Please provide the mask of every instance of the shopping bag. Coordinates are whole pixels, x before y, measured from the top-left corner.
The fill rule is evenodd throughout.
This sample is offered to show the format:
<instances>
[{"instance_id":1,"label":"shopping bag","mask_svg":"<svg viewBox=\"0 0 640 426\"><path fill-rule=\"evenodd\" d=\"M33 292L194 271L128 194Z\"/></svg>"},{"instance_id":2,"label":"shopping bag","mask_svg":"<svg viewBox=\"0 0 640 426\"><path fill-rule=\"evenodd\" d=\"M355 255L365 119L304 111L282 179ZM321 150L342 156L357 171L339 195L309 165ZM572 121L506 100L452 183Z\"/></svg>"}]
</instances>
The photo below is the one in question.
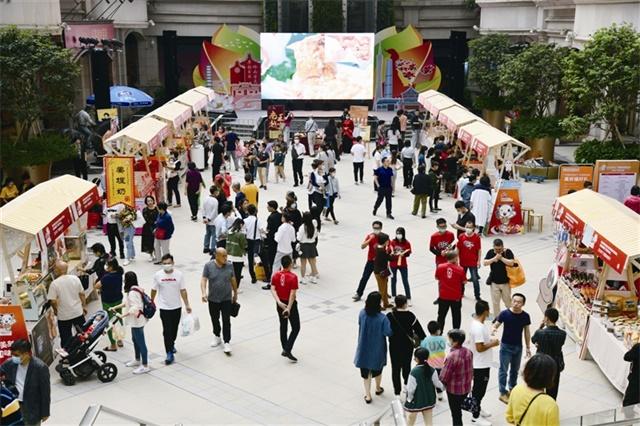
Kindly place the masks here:
<instances>
[{"instance_id":1,"label":"shopping bag","mask_svg":"<svg viewBox=\"0 0 640 426\"><path fill-rule=\"evenodd\" d=\"M239 313L240 308L240 304L236 302L234 302L233 304L232 302L230 316L233 317L237 317Z\"/></svg>"},{"instance_id":2,"label":"shopping bag","mask_svg":"<svg viewBox=\"0 0 640 426\"><path fill-rule=\"evenodd\" d=\"M121 341L125 339L126 335L125 329L121 324L120 322L115 322L113 326L112 327L112 335L113 339L117 341Z\"/></svg>"},{"instance_id":3,"label":"shopping bag","mask_svg":"<svg viewBox=\"0 0 640 426\"><path fill-rule=\"evenodd\" d=\"M180 328L180 335L184 337L189 336L193 334L199 330L200 326L198 317L191 313L181 315Z\"/></svg>"},{"instance_id":4,"label":"shopping bag","mask_svg":"<svg viewBox=\"0 0 640 426\"><path fill-rule=\"evenodd\" d=\"M480 409L477 399L473 397L471 393L469 393L462 402L460 408L465 411L467 411L473 413L477 413L481 410Z\"/></svg>"},{"instance_id":5,"label":"shopping bag","mask_svg":"<svg viewBox=\"0 0 640 426\"><path fill-rule=\"evenodd\" d=\"M509 279L509 284L511 288L517 287L525 283L526 281L524 270L521 263L518 259L514 259L514 264L511 266L506 266L507 275Z\"/></svg>"},{"instance_id":6,"label":"shopping bag","mask_svg":"<svg viewBox=\"0 0 640 426\"><path fill-rule=\"evenodd\" d=\"M266 272L264 267L262 263L258 263L254 265L254 272L257 280L258 280L262 281L266 279Z\"/></svg>"}]
</instances>

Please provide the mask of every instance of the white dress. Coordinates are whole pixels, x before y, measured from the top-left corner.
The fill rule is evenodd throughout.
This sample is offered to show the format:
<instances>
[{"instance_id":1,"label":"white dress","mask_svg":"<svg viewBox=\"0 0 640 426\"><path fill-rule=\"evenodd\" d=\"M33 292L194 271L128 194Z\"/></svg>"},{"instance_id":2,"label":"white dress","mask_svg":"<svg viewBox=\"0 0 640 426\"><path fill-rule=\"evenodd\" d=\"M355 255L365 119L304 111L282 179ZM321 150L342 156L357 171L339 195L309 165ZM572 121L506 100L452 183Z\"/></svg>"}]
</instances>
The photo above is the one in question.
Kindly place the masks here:
<instances>
[{"instance_id":1,"label":"white dress","mask_svg":"<svg viewBox=\"0 0 640 426\"><path fill-rule=\"evenodd\" d=\"M487 191L483 189L475 189L472 193L470 198L471 206L471 211L475 217L477 226L486 226L489 216L491 209L492 198L491 194Z\"/></svg>"}]
</instances>

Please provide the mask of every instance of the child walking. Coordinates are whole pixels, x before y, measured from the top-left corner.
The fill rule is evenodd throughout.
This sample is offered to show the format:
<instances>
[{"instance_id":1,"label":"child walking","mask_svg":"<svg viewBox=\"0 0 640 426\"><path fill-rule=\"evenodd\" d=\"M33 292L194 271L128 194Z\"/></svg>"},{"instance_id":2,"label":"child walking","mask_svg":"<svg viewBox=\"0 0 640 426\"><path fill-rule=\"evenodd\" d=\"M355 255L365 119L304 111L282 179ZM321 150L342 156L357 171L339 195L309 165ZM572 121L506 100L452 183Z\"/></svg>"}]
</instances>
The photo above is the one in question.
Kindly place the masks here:
<instances>
[{"instance_id":1,"label":"child walking","mask_svg":"<svg viewBox=\"0 0 640 426\"><path fill-rule=\"evenodd\" d=\"M444 366L444 362L446 355L446 350L447 342L446 338L442 336L442 331L436 321L430 321L427 326L429 334L421 343L421 347L428 350L429 354L428 360L428 364L440 374L441 370ZM442 401L443 397L443 392L442 388L437 389L438 396L438 400Z\"/></svg>"},{"instance_id":2,"label":"child walking","mask_svg":"<svg viewBox=\"0 0 640 426\"><path fill-rule=\"evenodd\" d=\"M428 364L429 352L427 349L420 347L415 350L414 355L414 359L416 366L411 370L406 388L407 394L407 398L403 408L408 412L408 416L407 425L412 426L415 424L418 413L422 413L425 425L432 425L432 410L435 405L436 399L436 389L442 391L443 386L439 379L437 371Z\"/></svg>"}]
</instances>

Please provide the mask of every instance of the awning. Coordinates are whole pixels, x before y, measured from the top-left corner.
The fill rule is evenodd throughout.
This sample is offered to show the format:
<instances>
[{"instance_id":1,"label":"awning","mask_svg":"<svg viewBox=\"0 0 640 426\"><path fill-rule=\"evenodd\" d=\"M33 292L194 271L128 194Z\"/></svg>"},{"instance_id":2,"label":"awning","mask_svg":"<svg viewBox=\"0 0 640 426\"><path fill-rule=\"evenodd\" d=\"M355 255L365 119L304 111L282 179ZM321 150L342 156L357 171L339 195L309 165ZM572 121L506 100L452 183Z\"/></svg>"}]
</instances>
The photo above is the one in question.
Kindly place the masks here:
<instances>
[{"instance_id":1,"label":"awning","mask_svg":"<svg viewBox=\"0 0 640 426\"><path fill-rule=\"evenodd\" d=\"M431 97L440 95L441 93L435 90L431 89L426 91L419 94L418 97L418 101L423 107L427 99Z\"/></svg>"},{"instance_id":2,"label":"awning","mask_svg":"<svg viewBox=\"0 0 640 426\"><path fill-rule=\"evenodd\" d=\"M440 94L426 99L424 105L427 110L436 118L438 117L439 113L443 110L454 106L458 106L464 108L456 102L450 98L444 95Z\"/></svg>"},{"instance_id":3,"label":"awning","mask_svg":"<svg viewBox=\"0 0 640 426\"><path fill-rule=\"evenodd\" d=\"M148 114L147 117L153 117L166 122L172 125L174 129L178 128L190 118L192 114L192 107L176 102L169 102Z\"/></svg>"},{"instance_id":4,"label":"awning","mask_svg":"<svg viewBox=\"0 0 640 426\"><path fill-rule=\"evenodd\" d=\"M213 101L215 98L215 91L205 86L198 86L193 89L194 90L204 94L208 96L208 101Z\"/></svg>"},{"instance_id":5,"label":"awning","mask_svg":"<svg viewBox=\"0 0 640 426\"><path fill-rule=\"evenodd\" d=\"M483 133L491 132L497 129L482 120L478 119L479 121L472 122L468 124L461 126L458 130L458 138L463 141L464 145L471 143L474 137Z\"/></svg>"},{"instance_id":6,"label":"awning","mask_svg":"<svg viewBox=\"0 0 640 426\"><path fill-rule=\"evenodd\" d=\"M192 109L194 114L200 111L205 108L209 100L208 95L195 90L196 89L192 89L187 91L173 99L174 102L178 102L190 106Z\"/></svg>"},{"instance_id":7,"label":"awning","mask_svg":"<svg viewBox=\"0 0 640 426\"><path fill-rule=\"evenodd\" d=\"M584 236L594 253L617 272L621 274L629 260L640 257L640 240L638 236L640 228L640 216L616 200L594 191L585 189L557 198L554 207L554 217L575 235Z\"/></svg>"},{"instance_id":8,"label":"awning","mask_svg":"<svg viewBox=\"0 0 640 426\"><path fill-rule=\"evenodd\" d=\"M105 148L117 148L114 150L122 152L125 143L133 143L146 146L147 152L151 152L161 145L162 141L169 135L170 129L168 123L149 117L145 117L128 126L115 134L108 139L105 144Z\"/></svg>"},{"instance_id":9,"label":"awning","mask_svg":"<svg viewBox=\"0 0 640 426\"><path fill-rule=\"evenodd\" d=\"M446 126L450 131L454 132L460 127L467 124L477 121L482 121L479 117L462 107L458 106L453 106L442 111L438 116L438 121Z\"/></svg>"},{"instance_id":10,"label":"awning","mask_svg":"<svg viewBox=\"0 0 640 426\"><path fill-rule=\"evenodd\" d=\"M3 238L9 255L13 254L35 237L40 250L44 250L60 236L64 234L65 230L99 200L99 195L97 186L91 182L69 175L64 175L39 184L19 197L0 208L0 225L2 229Z\"/></svg>"},{"instance_id":11,"label":"awning","mask_svg":"<svg viewBox=\"0 0 640 426\"><path fill-rule=\"evenodd\" d=\"M493 131L482 133L475 136L472 141L471 148L476 151L479 156L483 156L487 155L490 149L499 147L503 145L509 144L520 147L526 150L530 149L527 145L515 139L511 136L499 130L494 128Z\"/></svg>"}]
</instances>

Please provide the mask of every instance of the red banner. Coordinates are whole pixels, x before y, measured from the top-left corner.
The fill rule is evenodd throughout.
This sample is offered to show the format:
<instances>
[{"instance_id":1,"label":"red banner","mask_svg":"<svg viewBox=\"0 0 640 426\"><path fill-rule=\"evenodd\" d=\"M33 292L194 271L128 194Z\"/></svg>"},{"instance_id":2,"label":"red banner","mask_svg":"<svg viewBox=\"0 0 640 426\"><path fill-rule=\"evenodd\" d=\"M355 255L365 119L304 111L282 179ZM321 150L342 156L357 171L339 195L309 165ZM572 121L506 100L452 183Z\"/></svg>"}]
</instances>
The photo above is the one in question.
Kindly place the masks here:
<instances>
[{"instance_id":1,"label":"red banner","mask_svg":"<svg viewBox=\"0 0 640 426\"><path fill-rule=\"evenodd\" d=\"M556 220L562 223L565 228L572 234L577 236L581 236L584 230L585 223L581 220L571 212L567 210L565 206L560 203L558 203L556 214Z\"/></svg>"},{"instance_id":2,"label":"red banner","mask_svg":"<svg viewBox=\"0 0 640 426\"><path fill-rule=\"evenodd\" d=\"M94 186L92 189L75 202L75 212L79 218L81 216L85 213L94 205L100 200L99 193L97 186Z\"/></svg>"},{"instance_id":3,"label":"red banner","mask_svg":"<svg viewBox=\"0 0 640 426\"><path fill-rule=\"evenodd\" d=\"M523 232L523 222L519 196L519 190L515 188L501 188L498 191L489 224L488 234L516 234Z\"/></svg>"},{"instance_id":4,"label":"red banner","mask_svg":"<svg viewBox=\"0 0 640 426\"><path fill-rule=\"evenodd\" d=\"M53 243L57 238L64 234L65 230L70 227L74 220L71 209L67 208L52 220L37 234L36 239L40 250L45 251L47 247Z\"/></svg>"},{"instance_id":5,"label":"red banner","mask_svg":"<svg viewBox=\"0 0 640 426\"><path fill-rule=\"evenodd\" d=\"M597 233L595 233L594 238L593 252L618 273L622 273L627 263L627 255L624 253L608 240Z\"/></svg>"},{"instance_id":6,"label":"red banner","mask_svg":"<svg viewBox=\"0 0 640 426\"><path fill-rule=\"evenodd\" d=\"M269 105L267 111L267 123L268 135L270 139L274 139L278 138L281 133L284 126L284 105Z\"/></svg>"},{"instance_id":7,"label":"red banner","mask_svg":"<svg viewBox=\"0 0 640 426\"><path fill-rule=\"evenodd\" d=\"M0 365L2 363L11 357L11 345L17 340L21 339L29 341L27 329L23 314L22 307L18 305L0 305Z\"/></svg>"}]
</instances>

